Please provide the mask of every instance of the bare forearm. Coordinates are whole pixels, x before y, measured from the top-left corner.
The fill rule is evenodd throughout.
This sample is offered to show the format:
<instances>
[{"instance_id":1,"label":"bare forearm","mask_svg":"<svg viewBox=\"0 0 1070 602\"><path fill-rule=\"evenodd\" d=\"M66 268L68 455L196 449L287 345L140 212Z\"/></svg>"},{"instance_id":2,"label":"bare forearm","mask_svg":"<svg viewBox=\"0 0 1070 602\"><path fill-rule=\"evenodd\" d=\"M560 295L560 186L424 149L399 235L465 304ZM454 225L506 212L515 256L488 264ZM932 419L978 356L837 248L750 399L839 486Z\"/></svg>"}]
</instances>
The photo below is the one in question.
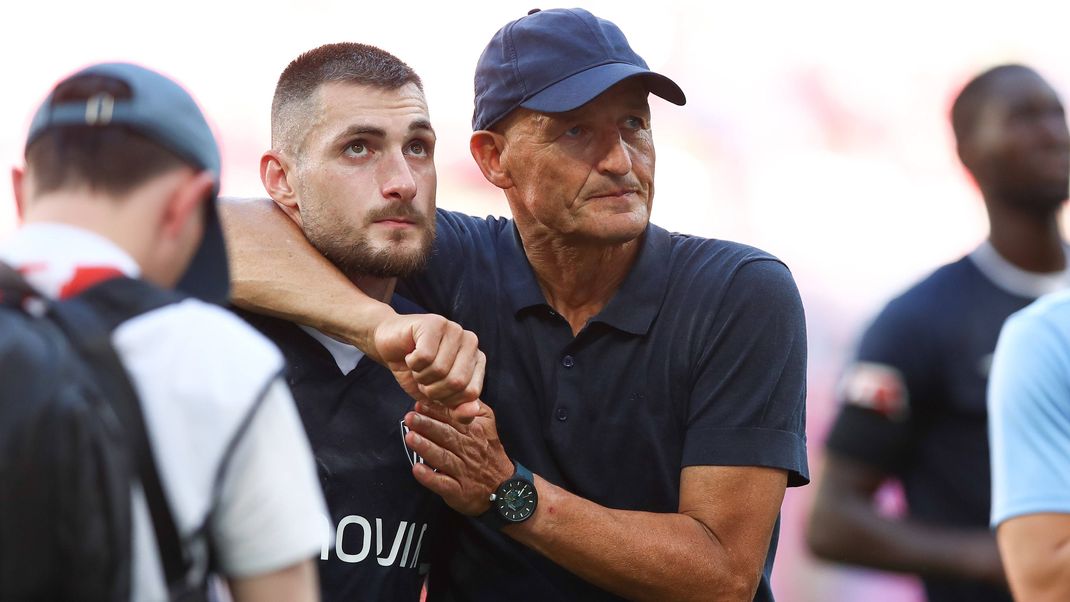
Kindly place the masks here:
<instances>
[{"instance_id":1,"label":"bare forearm","mask_svg":"<svg viewBox=\"0 0 1070 602\"><path fill-rule=\"evenodd\" d=\"M1052 513L1029 515L1013 518L999 526L998 539L1001 552L1006 564L1008 577L1016 599L1043 602L1052 602L1070 600L1070 515Z\"/></svg>"},{"instance_id":2,"label":"bare forearm","mask_svg":"<svg viewBox=\"0 0 1070 602\"><path fill-rule=\"evenodd\" d=\"M235 602L316 602L320 599L317 567L312 560L308 560L270 573L249 577L229 579L229 586Z\"/></svg>"},{"instance_id":3,"label":"bare forearm","mask_svg":"<svg viewBox=\"0 0 1070 602\"><path fill-rule=\"evenodd\" d=\"M811 549L819 556L832 561L891 571L925 575L952 577L1001 583L1003 579L995 537L986 529L967 529L936 526L905 519L893 519L879 515L867 501L864 508L849 508L844 505L815 510L808 536Z\"/></svg>"},{"instance_id":4,"label":"bare forearm","mask_svg":"<svg viewBox=\"0 0 1070 602\"><path fill-rule=\"evenodd\" d=\"M505 528L504 532L593 584L627 598L638 600L751 600L761 574L761 562L756 571L735 560L712 533L699 521L683 514L638 512L609 509L574 495L537 477L540 500L536 513L526 523Z\"/></svg>"},{"instance_id":5,"label":"bare forearm","mask_svg":"<svg viewBox=\"0 0 1070 602\"><path fill-rule=\"evenodd\" d=\"M392 312L389 307L365 295L310 244L299 227L268 199L242 200L229 199L219 205L227 240L232 282L232 301L239 307L308 325L351 342L367 353L375 351L371 340L375 325Z\"/></svg>"}]
</instances>

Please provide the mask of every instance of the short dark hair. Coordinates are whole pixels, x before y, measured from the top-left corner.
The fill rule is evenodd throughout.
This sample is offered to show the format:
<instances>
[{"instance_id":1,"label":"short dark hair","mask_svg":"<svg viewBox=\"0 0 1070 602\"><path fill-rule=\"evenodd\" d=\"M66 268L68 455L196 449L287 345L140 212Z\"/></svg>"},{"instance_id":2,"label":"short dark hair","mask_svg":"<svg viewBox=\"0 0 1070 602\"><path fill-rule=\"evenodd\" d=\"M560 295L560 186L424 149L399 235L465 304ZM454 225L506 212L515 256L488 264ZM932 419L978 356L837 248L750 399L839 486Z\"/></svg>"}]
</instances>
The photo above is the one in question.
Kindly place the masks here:
<instances>
[{"instance_id":1,"label":"short dark hair","mask_svg":"<svg viewBox=\"0 0 1070 602\"><path fill-rule=\"evenodd\" d=\"M299 125L298 116L292 109L311 98L320 85L329 82L346 82L389 90L393 90L410 83L414 84L422 91L423 87L419 76L405 63L393 55L377 47L360 43L345 42L324 45L301 54L288 65L279 78L272 102L271 117L271 129L272 147L278 148L292 144Z\"/></svg>"},{"instance_id":2,"label":"short dark hair","mask_svg":"<svg viewBox=\"0 0 1070 602\"><path fill-rule=\"evenodd\" d=\"M990 68L971 79L963 88L957 96L952 106L951 113L952 128L957 142L961 143L972 134L982 107L989 98L992 88L992 84L1005 75L1025 73L1039 76L1035 70L1020 64L1005 64Z\"/></svg>"},{"instance_id":3,"label":"short dark hair","mask_svg":"<svg viewBox=\"0 0 1070 602\"><path fill-rule=\"evenodd\" d=\"M177 155L126 126L120 125L94 126L81 125L56 127L44 133L26 149L26 162L39 195L66 188L87 187L91 190L114 196L122 196L155 176L187 165ZM55 87L53 103L84 102L99 94L106 94L118 100L131 98L131 89L125 82L111 77L90 74L72 78Z\"/></svg>"}]
</instances>

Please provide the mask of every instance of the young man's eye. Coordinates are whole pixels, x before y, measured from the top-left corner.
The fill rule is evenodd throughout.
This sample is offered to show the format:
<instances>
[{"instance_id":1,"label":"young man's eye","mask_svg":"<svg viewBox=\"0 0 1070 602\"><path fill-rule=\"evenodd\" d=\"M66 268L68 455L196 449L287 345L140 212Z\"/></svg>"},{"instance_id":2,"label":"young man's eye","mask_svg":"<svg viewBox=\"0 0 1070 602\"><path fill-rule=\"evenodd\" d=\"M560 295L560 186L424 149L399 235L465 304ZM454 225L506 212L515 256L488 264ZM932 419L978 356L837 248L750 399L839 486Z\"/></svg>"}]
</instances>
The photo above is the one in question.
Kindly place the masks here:
<instances>
[{"instance_id":1,"label":"young man's eye","mask_svg":"<svg viewBox=\"0 0 1070 602\"><path fill-rule=\"evenodd\" d=\"M408 152L413 155L422 156L428 154L428 149L426 145L421 141L414 141L408 144Z\"/></svg>"},{"instance_id":2,"label":"young man's eye","mask_svg":"<svg viewBox=\"0 0 1070 602\"><path fill-rule=\"evenodd\" d=\"M365 143L361 142L355 142L346 147L346 154L353 156L363 156L367 154L368 150Z\"/></svg>"}]
</instances>

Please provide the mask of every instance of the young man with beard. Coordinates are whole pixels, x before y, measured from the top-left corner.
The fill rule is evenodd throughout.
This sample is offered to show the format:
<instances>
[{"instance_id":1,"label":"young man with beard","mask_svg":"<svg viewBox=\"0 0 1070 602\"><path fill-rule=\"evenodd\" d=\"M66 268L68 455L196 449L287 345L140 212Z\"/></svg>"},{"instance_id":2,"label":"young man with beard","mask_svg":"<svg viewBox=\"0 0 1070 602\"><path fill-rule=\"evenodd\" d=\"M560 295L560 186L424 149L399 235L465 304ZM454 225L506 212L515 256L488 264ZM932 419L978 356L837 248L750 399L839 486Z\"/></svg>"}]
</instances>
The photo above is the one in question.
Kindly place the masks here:
<instances>
[{"instance_id":1,"label":"young man with beard","mask_svg":"<svg viewBox=\"0 0 1070 602\"><path fill-rule=\"evenodd\" d=\"M998 334L1006 318L1044 293L1068 287L1070 276L1058 220L1070 183L1070 140L1063 105L1053 88L1033 70L1019 65L1004 65L983 72L966 85L953 104L951 119L960 158L981 191L990 219L990 237L969 255L941 268L887 305L863 337L856 361L845 372L842 389L844 407L829 437L827 461L807 535L812 549L821 557L840 562L921 575L930 601L1010 601L994 535L989 531L990 481L986 402L986 383ZM901 521L879 515L873 501L878 488L891 477L903 483L909 511Z\"/></svg>"},{"instance_id":2,"label":"young man with beard","mask_svg":"<svg viewBox=\"0 0 1070 602\"><path fill-rule=\"evenodd\" d=\"M261 175L266 191L315 248L363 292L403 314L423 311L394 292L396 279L419 271L426 264L434 236L436 175L433 159L435 139L419 77L405 64L382 49L355 43L338 43L312 49L291 62L279 78L272 105L272 148L261 157ZM442 500L419 485L411 473L413 463L422 461L405 446L403 418L414 403L387 369L364 356L359 349L313 328L262 315L244 313L245 318L280 346L288 362L287 376L312 445L330 515L323 529L324 542L320 556L321 587L324 600L417 600L428 568L427 557ZM459 327L443 336L462 336Z\"/></svg>"}]
</instances>

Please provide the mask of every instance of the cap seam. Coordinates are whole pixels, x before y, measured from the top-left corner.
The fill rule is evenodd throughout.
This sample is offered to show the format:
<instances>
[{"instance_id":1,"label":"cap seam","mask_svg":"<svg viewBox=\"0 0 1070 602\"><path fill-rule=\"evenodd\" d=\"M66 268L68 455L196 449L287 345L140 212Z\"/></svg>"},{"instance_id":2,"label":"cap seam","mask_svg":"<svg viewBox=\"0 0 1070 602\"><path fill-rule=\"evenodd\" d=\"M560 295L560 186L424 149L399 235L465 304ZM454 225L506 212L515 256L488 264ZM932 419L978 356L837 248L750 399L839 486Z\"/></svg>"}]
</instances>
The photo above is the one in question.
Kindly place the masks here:
<instances>
[{"instance_id":1,"label":"cap seam","mask_svg":"<svg viewBox=\"0 0 1070 602\"><path fill-rule=\"evenodd\" d=\"M574 9L565 9L568 13L580 21L581 24L587 29L592 38L596 40L603 52L608 55L613 54L609 51L612 50L605 45L605 36L600 34L593 29L590 23L580 15L576 13ZM599 19L592 14L591 16L595 19ZM621 61L612 61L616 63Z\"/></svg>"},{"instance_id":2,"label":"cap seam","mask_svg":"<svg viewBox=\"0 0 1070 602\"><path fill-rule=\"evenodd\" d=\"M521 88L522 93L522 97L526 95L526 83L520 72L519 62L512 33L514 27L510 27L506 33L507 48L509 53L509 58L515 78Z\"/></svg>"}]
</instances>

